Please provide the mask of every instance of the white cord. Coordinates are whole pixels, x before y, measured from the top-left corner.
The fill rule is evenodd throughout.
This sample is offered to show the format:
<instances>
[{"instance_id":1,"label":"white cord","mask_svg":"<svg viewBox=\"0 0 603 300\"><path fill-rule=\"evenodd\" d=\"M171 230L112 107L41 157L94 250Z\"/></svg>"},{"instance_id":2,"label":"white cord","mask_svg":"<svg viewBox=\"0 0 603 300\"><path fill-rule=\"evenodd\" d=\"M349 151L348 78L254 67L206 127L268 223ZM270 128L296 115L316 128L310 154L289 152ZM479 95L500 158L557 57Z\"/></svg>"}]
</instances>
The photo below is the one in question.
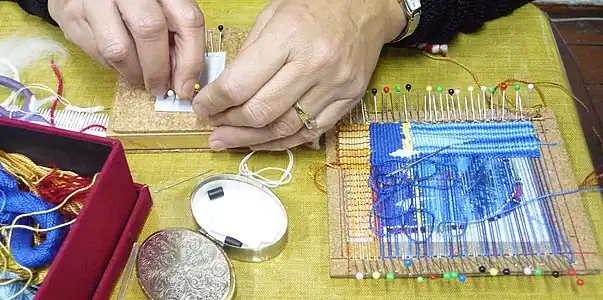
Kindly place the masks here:
<instances>
[{"instance_id":1,"label":"white cord","mask_svg":"<svg viewBox=\"0 0 603 300\"><path fill-rule=\"evenodd\" d=\"M574 18L551 18L550 20L555 23L571 22L590 21L603 21L603 17L578 17Z\"/></svg>"},{"instance_id":2,"label":"white cord","mask_svg":"<svg viewBox=\"0 0 603 300\"><path fill-rule=\"evenodd\" d=\"M293 167L294 161L293 154L288 148L286 151L288 155L289 159L289 163L286 169L279 168L273 167L266 167L254 172L250 170L247 163L256 151L253 151L243 158L239 166L239 175L249 177L261 183L266 186L271 188L275 188L281 185L288 184L292 179L292 174L291 172ZM272 180L264 177L259 174L268 171L280 171L284 174L277 180Z\"/></svg>"},{"instance_id":3,"label":"white cord","mask_svg":"<svg viewBox=\"0 0 603 300\"><path fill-rule=\"evenodd\" d=\"M50 93L55 97L48 97L41 100L37 100L33 96L30 105L30 110L35 112L39 110L39 108L48 103L52 102L55 98L59 100L62 104L66 106L64 110L86 113L97 113L103 111L104 107L100 106L84 108L72 105L67 99L59 95L52 89L47 86L40 84L31 84L20 89L13 95L10 96L6 101L15 105L18 95L26 88L31 90L34 89L45 91Z\"/></svg>"}]
</instances>

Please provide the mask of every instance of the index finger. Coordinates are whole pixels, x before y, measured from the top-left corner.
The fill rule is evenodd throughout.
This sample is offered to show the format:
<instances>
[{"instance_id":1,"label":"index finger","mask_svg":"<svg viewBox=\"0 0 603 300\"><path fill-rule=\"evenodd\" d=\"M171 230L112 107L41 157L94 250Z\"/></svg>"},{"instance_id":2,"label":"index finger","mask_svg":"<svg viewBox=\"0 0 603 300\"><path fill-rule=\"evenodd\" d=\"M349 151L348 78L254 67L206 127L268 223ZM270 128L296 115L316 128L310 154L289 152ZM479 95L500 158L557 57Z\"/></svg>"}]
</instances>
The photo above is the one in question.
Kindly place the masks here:
<instances>
[{"instance_id":1,"label":"index finger","mask_svg":"<svg viewBox=\"0 0 603 300\"><path fill-rule=\"evenodd\" d=\"M160 0L164 12L166 17L169 31L174 33L174 45L172 50L174 58L172 69L172 82L174 90L180 98L187 98L192 94L194 85L197 81L203 68L205 47L205 24L203 15L195 0Z\"/></svg>"},{"instance_id":2,"label":"index finger","mask_svg":"<svg viewBox=\"0 0 603 300\"><path fill-rule=\"evenodd\" d=\"M140 0L136 1L126 0L118 0L117 4L126 25L134 38L140 63L142 69L146 87L156 96L162 96L167 92L170 75L169 41L167 23L163 12L156 0Z\"/></svg>"},{"instance_id":3,"label":"index finger","mask_svg":"<svg viewBox=\"0 0 603 300\"><path fill-rule=\"evenodd\" d=\"M226 67L223 73L213 82L204 87L195 98L193 102L193 108L198 115L204 117L210 116L223 111L231 107L240 105L246 102L283 67L287 60L289 53L288 47L282 44L282 30L275 26L267 26L260 34L256 41L243 50L235 60L230 65Z\"/></svg>"}]
</instances>

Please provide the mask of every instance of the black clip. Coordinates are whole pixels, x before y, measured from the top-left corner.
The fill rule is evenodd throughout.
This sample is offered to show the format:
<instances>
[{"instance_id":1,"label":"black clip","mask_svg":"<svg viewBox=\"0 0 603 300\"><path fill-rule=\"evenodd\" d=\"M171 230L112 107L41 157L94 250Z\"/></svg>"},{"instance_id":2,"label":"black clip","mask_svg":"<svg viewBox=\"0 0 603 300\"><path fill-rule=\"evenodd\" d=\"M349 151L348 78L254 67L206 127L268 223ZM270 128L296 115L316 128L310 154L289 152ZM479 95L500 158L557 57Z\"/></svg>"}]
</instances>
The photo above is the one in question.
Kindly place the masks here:
<instances>
[{"instance_id":1,"label":"black clip","mask_svg":"<svg viewBox=\"0 0 603 300\"><path fill-rule=\"evenodd\" d=\"M207 193L210 200L214 200L220 198L224 196L224 191L222 187L221 186L216 188L215 188L208 191Z\"/></svg>"}]
</instances>

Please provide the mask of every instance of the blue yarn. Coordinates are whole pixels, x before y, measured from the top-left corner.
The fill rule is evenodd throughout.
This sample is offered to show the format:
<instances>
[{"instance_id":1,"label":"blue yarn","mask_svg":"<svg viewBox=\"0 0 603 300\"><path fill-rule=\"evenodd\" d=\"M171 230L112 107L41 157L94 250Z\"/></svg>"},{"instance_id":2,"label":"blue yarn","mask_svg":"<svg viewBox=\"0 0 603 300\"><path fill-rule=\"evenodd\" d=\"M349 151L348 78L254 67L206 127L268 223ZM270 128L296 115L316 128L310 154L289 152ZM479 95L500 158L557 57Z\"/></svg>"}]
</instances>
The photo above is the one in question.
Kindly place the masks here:
<instances>
[{"instance_id":1,"label":"blue yarn","mask_svg":"<svg viewBox=\"0 0 603 300\"><path fill-rule=\"evenodd\" d=\"M67 233L67 227L63 227L45 233L45 240L36 247L33 244L34 232L26 229L18 228L13 228L10 243L10 248L15 261L21 265L28 268L40 268L49 265L53 260L58 252ZM23 214L47 210L55 207L33 194L19 191L17 180L0 167L0 201L2 209L0 212L0 223L10 225L16 217ZM65 220L58 210L52 212L19 219L16 224L27 226L33 226L34 220L42 228L49 228L63 224Z\"/></svg>"}]
</instances>

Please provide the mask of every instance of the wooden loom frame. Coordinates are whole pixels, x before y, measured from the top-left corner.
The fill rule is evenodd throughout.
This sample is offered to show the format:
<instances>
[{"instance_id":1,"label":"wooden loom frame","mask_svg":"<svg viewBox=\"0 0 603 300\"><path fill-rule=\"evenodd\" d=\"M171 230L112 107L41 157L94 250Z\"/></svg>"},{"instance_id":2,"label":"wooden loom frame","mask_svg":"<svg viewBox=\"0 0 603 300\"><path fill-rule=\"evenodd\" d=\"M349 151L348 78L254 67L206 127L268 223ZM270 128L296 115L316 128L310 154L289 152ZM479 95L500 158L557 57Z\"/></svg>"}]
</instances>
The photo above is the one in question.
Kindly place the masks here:
<instances>
[{"instance_id":1,"label":"wooden loom frame","mask_svg":"<svg viewBox=\"0 0 603 300\"><path fill-rule=\"evenodd\" d=\"M600 261L592 229L579 193L550 198L560 210L560 216L565 224L571 224L571 228L564 228L563 233L576 254L576 263L570 266L566 261L564 265L557 255L554 262L552 256L540 257L526 256L478 257L471 259L464 258L412 259L412 267L405 267L401 257L393 260L371 259L350 259L346 250L349 245L345 231L344 222L347 212L344 205L345 197L343 190L343 177L340 169L328 168L326 172L329 222L329 256L331 277L354 277L359 273L369 278L373 272L380 272L377 274L394 273L395 277L439 276L447 272L460 272L467 276L491 276L488 271L480 273L479 266L494 267L502 274L503 267L509 269L511 275L524 275L524 267L528 265L541 269L544 275L551 275L554 270L564 276L571 268L579 275L599 274L600 270ZM540 110L539 117L532 120L540 140L547 142L556 142L558 146L545 146L541 152L546 171L550 174L549 181L551 191L560 191L576 189L577 185L553 112L546 108ZM326 154L327 162L337 162L338 140L338 131L342 122L335 129L327 133L326 144ZM418 118L425 117L425 113L418 111ZM374 236L375 248L379 247ZM458 267L464 265L464 270Z\"/></svg>"}]
</instances>

